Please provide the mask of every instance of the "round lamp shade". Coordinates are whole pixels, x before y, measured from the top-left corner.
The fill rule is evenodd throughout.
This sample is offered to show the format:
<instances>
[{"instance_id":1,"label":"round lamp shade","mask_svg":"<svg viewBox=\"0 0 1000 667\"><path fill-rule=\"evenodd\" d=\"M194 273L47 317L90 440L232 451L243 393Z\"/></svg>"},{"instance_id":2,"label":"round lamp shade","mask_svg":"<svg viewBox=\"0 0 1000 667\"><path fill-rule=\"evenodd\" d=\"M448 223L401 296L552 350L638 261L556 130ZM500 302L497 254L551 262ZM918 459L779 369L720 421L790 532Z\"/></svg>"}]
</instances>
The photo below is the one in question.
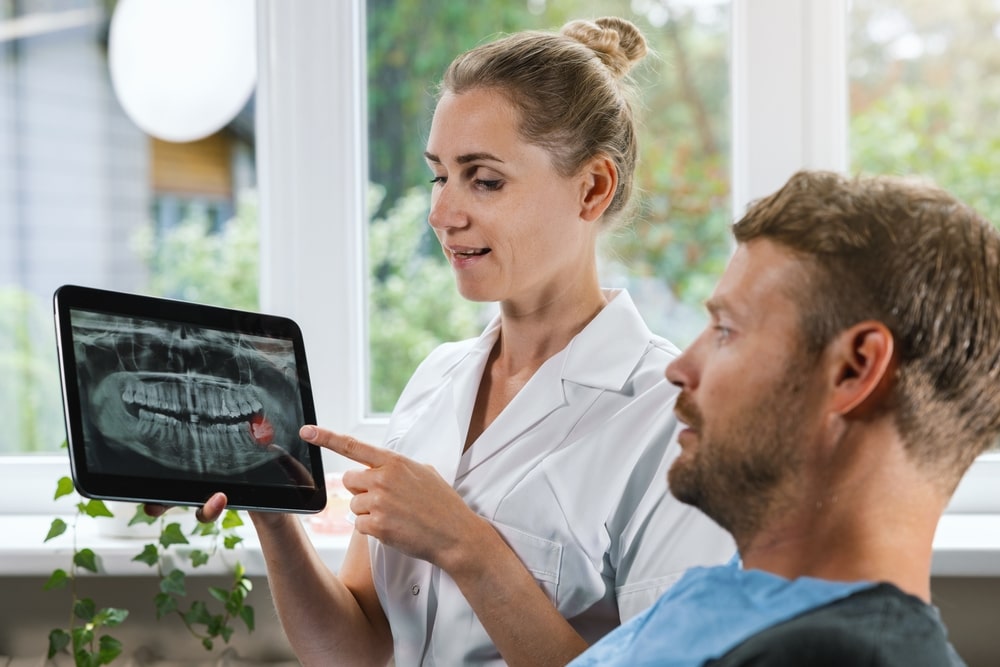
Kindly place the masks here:
<instances>
[{"instance_id":1,"label":"round lamp shade","mask_svg":"<svg viewBox=\"0 0 1000 667\"><path fill-rule=\"evenodd\" d=\"M112 85L125 112L145 133L170 142L187 142L202 138L219 130L234 118L247 103L256 83L256 36L255 3L251 0L119 0L111 20L109 39L109 63Z\"/></svg>"}]
</instances>

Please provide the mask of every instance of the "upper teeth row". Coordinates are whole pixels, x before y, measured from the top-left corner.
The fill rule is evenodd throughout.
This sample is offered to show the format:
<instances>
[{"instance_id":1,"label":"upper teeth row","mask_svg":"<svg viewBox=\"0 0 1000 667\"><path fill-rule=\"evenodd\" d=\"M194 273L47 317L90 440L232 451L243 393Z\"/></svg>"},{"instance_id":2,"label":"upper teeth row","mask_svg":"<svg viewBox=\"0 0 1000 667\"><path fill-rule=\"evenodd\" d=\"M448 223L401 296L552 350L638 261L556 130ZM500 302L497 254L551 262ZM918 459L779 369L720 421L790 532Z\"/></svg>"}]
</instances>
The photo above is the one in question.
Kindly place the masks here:
<instances>
[{"instance_id":1,"label":"upper teeth row","mask_svg":"<svg viewBox=\"0 0 1000 667\"><path fill-rule=\"evenodd\" d=\"M260 411L263 407L259 400L250 392L215 384L136 381L125 385L121 398L126 404L139 406L176 414L201 414L216 418L248 417Z\"/></svg>"}]
</instances>

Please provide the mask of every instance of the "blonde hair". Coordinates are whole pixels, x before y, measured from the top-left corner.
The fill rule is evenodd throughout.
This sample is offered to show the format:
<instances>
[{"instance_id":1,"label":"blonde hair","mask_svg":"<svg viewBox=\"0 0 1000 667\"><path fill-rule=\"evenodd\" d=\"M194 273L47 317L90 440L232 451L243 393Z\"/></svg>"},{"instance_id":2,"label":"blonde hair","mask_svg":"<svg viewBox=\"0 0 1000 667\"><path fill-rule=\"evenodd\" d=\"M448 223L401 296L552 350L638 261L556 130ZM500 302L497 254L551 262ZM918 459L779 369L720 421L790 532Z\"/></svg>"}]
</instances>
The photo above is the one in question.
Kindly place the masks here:
<instances>
[{"instance_id":1,"label":"blonde hair","mask_svg":"<svg viewBox=\"0 0 1000 667\"><path fill-rule=\"evenodd\" d=\"M474 89L495 89L503 94L520 113L520 134L527 141L548 151L558 172L565 176L573 175L591 158L604 154L613 161L618 173L618 187L605 216L608 221L620 217L630 200L638 151L634 116L630 99L635 94L628 73L647 53L646 40L635 25L621 18L605 17L593 21L577 20L567 23L559 32L523 31L477 47L457 57L448 68L441 83L441 93L461 94Z\"/></svg>"}]
</instances>

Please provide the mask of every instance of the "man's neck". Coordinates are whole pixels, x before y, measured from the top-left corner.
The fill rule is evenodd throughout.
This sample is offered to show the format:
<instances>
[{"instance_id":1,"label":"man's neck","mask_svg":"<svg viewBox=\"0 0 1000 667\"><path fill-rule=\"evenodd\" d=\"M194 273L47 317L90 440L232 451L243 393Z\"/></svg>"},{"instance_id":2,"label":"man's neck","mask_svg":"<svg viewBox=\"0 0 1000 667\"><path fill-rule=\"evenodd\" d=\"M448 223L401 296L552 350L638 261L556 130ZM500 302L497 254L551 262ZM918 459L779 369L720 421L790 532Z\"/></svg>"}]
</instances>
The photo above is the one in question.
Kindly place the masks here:
<instances>
[{"instance_id":1,"label":"man's neck","mask_svg":"<svg viewBox=\"0 0 1000 667\"><path fill-rule=\"evenodd\" d=\"M790 579L805 576L840 581L867 581L892 583L903 591L928 601L933 537L947 498L914 467L899 460L884 460L903 455L901 447L896 453L883 447L875 461L869 461L799 481L792 497L796 501L782 503L786 509L769 518L753 535L736 536L744 568L765 570Z\"/></svg>"}]
</instances>

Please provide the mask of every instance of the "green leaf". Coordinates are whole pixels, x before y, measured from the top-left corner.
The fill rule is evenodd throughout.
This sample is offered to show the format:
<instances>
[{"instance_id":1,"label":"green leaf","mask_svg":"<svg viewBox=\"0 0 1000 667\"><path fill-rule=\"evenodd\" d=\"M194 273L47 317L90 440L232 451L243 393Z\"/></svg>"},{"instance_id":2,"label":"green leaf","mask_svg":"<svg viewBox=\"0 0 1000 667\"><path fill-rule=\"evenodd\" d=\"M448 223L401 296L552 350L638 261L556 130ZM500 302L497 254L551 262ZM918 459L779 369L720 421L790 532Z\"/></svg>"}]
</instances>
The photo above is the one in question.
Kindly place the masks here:
<instances>
[{"instance_id":1,"label":"green leaf","mask_svg":"<svg viewBox=\"0 0 1000 667\"><path fill-rule=\"evenodd\" d=\"M210 558L210 555L202 550L197 549L190 552L189 558L193 567L197 567L207 564Z\"/></svg>"},{"instance_id":2,"label":"green leaf","mask_svg":"<svg viewBox=\"0 0 1000 667\"><path fill-rule=\"evenodd\" d=\"M215 523L206 523L198 522L193 529L191 535L208 536L212 536L220 534L219 526Z\"/></svg>"},{"instance_id":3,"label":"green leaf","mask_svg":"<svg viewBox=\"0 0 1000 667\"><path fill-rule=\"evenodd\" d=\"M99 647L97 656L98 664L109 664L115 660L122 652L123 648L122 644L119 640L107 635L100 636L98 643Z\"/></svg>"},{"instance_id":4,"label":"green leaf","mask_svg":"<svg viewBox=\"0 0 1000 667\"><path fill-rule=\"evenodd\" d=\"M74 554L73 563L78 567L96 573L98 572L98 567L96 554L90 548L84 548Z\"/></svg>"},{"instance_id":5,"label":"green leaf","mask_svg":"<svg viewBox=\"0 0 1000 667\"><path fill-rule=\"evenodd\" d=\"M211 651L213 648L213 640L209 637L204 637L202 640L202 645L207 651Z\"/></svg>"},{"instance_id":6,"label":"green leaf","mask_svg":"<svg viewBox=\"0 0 1000 667\"><path fill-rule=\"evenodd\" d=\"M221 523L223 529L233 529L244 525L244 523L236 510L229 509L225 513Z\"/></svg>"},{"instance_id":7,"label":"green leaf","mask_svg":"<svg viewBox=\"0 0 1000 667\"><path fill-rule=\"evenodd\" d=\"M48 647L47 658L52 659L58 653L62 651L69 645L71 638L69 634L64 630L60 629L54 629L50 631L48 638Z\"/></svg>"},{"instance_id":8,"label":"green leaf","mask_svg":"<svg viewBox=\"0 0 1000 667\"><path fill-rule=\"evenodd\" d=\"M63 534L67 529L67 525L65 521L59 518L55 518L52 522L49 530L43 542L46 542L53 538Z\"/></svg>"},{"instance_id":9,"label":"green leaf","mask_svg":"<svg viewBox=\"0 0 1000 667\"><path fill-rule=\"evenodd\" d=\"M89 655L85 648L94 640L93 631L87 626L74 628L72 631L72 637L73 651L75 656L79 655L82 651L85 655Z\"/></svg>"},{"instance_id":10,"label":"green leaf","mask_svg":"<svg viewBox=\"0 0 1000 667\"><path fill-rule=\"evenodd\" d=\"M213 586L208 589L211 596L217 600L223 603L227 602L229 598L229 591L225 589L218 587Z\"/></svg>"},{"instance_id":11,"label":"green leaf","mask_svg":"<svg viewBox=\"0 0 1000 667\"><path fill-rule=\"evenodd\" d=\"M188 612L183 615L185 622L189 625L199 624L208 626L212 621L212 616L203 601L197 600L192 603Z\"/></svg>"},{"instance_id":12,"label":"green leaf","mask_svg":"<svg viewBox=\"0 0 1000 667\"><path fill-rule=\"evenodd\" d=\"M85 622L89 623L94 619L96 612L96 606L92 599L88 598L83 598L75 601L73 608L73 612L75 616Z\"/></svg>"},{"instance_id":13,"label":"green leaf","mask_svg":"<svg viewBox=\"0 0 1000 667\"><path fill-rule=\"evenodd\" d=\"M109 607L99 611L94 619L95 625L100 625L110 627L118 626L126 620L129 614L129 610L127 609Z\"/></svg>"},{"instance_id":14,"label":"green leaf","mask_svg":"<svg viewBox=\"0 0 1000 667\"><path fill-rule=\"evenodd\" d=\"M53 571L49 578L43 586L43 590L50 590L64 588L69 582L70 578L66 571L60 568Z\"/></svg>"},{"instance_id":15,"label":"green leaf","mask_svg":"<svg viewBox=\"0 0 1000 667\"><path fill-rule=\"evenodd\" d=\"M186 596L185 579L185 573L179 569L175 569L160 580L160 590L164 593Z\"/></svg>"},{"instance_id":16,"label":"green leaf","mask_svg":"<svg viewBox=\"0 0 1000 667\"><path fill-rule=\"evenodd\" d=\"M145 525L150 525L156 522L159 518L153 517L147 514L143 505L141 504L137 504L135 513L128 523L129 526L140 524Z\"/></svg>"},{"instance_id":17,"label":"green leaf","mask_svg":"<svg viewBox=\"0 0 1000 667\"><path fill-rule=\"evenodd\" d=\"M157 547L153 544L146 544L142 552L134 557L133 557L132 561L136 561L145 563L149 566L155 566L159 560L159 552Z\"/></svg>"},{"instance_id":18,"label":"green leaf","mask_svg":"<svg viewBox=\"0 0 1000 667\"><path fill-rule=\"evenodd\" d=\"M175 612L177 609L177 603L175 598L166 593L159 593L154 598L154 605L157 613L156 615L158 620L171 613Z\"/></svg>"},{"instance_id":19,"label":"green leaf","mask_svg":"<svg viewBox=\"0 0 1000 667\"><path fill-rule=\"evenodd\" d=\"M234 628L229 625L224 625L220 628L219 633L227 644L234 633Z\"/></svg>"},{"instance_id":20,"label":"green leaf","mask_svg":"<svg viewBox=\"0 0 1000 667\"><path fill-rule=\"evenodd\" d=\"M239 616L243 621L249 631L253 632L255 628L255 615L254 608L251 606L245 605L240 609Z\"/></svg>"},{"instance_id":21,"label":"green leaf","mask_svg":"<svg viewBox=\"0 0 1000 667\"><path fill-rule=\"evenodd\" d=\"M188 539L184 536L179 523L170 523L164 527L161 533L159 541L162 546L167 547L174 544L189 544Z\"/></svg>"},{"instance_id":22,"label":"green leaf","mask_svg":"<svg viewBox=\"0 0 1000 667\"><path fill-rule=\"evenodd\" d=\"M237 545L243 542L243 538L237 535L226 535L223 541L224 549L233 549Z\"/></svg>"},{"instance_id":23,"label":"green leaf","mask_svg":"<svg viewBox=\"0 0 1000 667\"><path fill-rule=\"evenodd\" d=\"M94 517L113 517L114 515L101 500L91 499L83 506L83 511L87 516Z\"/></svg>"},{"instance_id":24,"label":"green leaf","mask_svg":"<svg viewBox=\"0 0 1000 667\"><path fill-rule=\"evenodd\" d=\"M72 481L70 477L65 476L58 479L54 500L73 493L75 489Z\"/></svg>"}]
</instances>

